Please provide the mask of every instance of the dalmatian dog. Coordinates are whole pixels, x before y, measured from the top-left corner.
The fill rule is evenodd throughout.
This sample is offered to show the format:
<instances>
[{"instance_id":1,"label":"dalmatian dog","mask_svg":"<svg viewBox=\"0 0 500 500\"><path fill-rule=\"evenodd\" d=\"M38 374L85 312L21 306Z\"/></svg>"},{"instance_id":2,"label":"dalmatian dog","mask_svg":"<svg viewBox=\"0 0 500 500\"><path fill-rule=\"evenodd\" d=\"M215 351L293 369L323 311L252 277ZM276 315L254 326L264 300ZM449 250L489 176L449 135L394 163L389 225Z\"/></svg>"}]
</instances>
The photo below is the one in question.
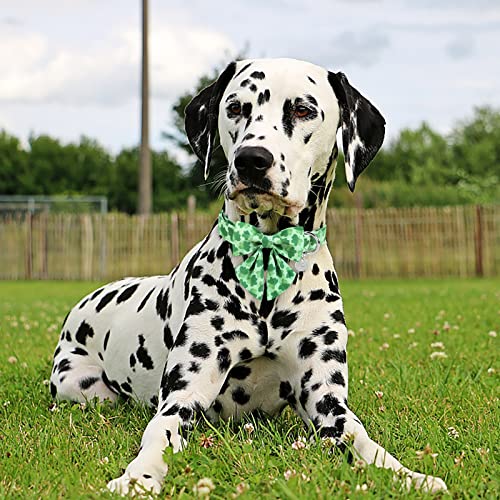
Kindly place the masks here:
<instances>
[{"instance_id":1,"label":"dalmatian dog","mask_svg":"<svg viewBox=\"0 0 500 500\"><path fill-rule=\"evenodd\" d=\"M50 387L53 398L82 402L94 399L114 401L129 397L156 407L156 413L144 431L139 454L127 467L122 476L108 483L109 490L122 494L159 493L168 469L163 457L166 447L181 451L185 443L184 438L200 413L213 422L231 417L235 419L256 410L273 417L289 404L311 430L312 435L330 439L369 464L390 469L407 485L430 491L447 490L443 480L409 470L368 436L364 426L348 406L347 332L337 277L327 245L318 243L313 251L303 253L301 268L294 261L296 275L290 286L275 298L253 296L237 278L235 270L249 256L235 255L231 244L221 236L218 220L204 240L197 244L168 276L128 278L106 285L81 300L67 316L54 357ZM295 226L309 234L325 226L328 199L333 183L338 150L335 138L340 127L347 182L352 192L359 174L366 168L383 143L385 120L376 108L351 85L343 73L333 73L310 63L289 59L266 59L231 62L213 84L201 91L186 108L185 127L190 144L208 172L217 134L228 162L223 211L227 220L245 222L267 236ZM269 249L263 249L264 268L269 272Z\"/></svg>"}]
</instances>

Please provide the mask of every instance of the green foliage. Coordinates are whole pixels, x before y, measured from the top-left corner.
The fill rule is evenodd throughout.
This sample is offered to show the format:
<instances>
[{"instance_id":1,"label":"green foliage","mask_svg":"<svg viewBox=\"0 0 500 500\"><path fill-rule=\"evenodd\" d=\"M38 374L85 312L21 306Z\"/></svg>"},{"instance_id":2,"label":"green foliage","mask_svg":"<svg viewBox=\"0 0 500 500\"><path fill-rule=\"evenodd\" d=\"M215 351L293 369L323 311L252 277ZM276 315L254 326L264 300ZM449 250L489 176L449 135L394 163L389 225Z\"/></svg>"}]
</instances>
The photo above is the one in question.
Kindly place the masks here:
<instances>
[{"instance_id":1,"label":"green foliage","mask_svg":"<svg viewBox=\"0 0 500 500\"><path fill-rule=\"evenodd\" d=\"M370 166L358 181L356 194L352 196L346 188L343 157L339 156L335 189L330 203L335 206L394 207L426 205L442 206L469 203L495 203L500 199L500 110L489 107L479 107L472 116L458 123L449 134L441 135L425 123L413 130L404 129L379 152ZM108 197L110 209L132 213L136 212L138 175L138 148L125 148L114 157L95 140L85 137L74 143L65 144L46 135L30 136L27 147L22 146L19 140L4 131L0 131L0 194L21 194L58 195L62 194L103 195ZM189 159L189 165L183 167L166 151L152 151L153 181L153 211L166 211L183 208L190 193L196 196L198 206L209 209L214 203L219 206L220 182L227 165L222 149L216 145L212 162L211 175L207 183L203 178L203 169L192 153L185 136L183 123L185 107L194 95L216 78L220 68L200 78L193 91L182 94L172 107L174 126L163 135L171 149L183 150Z\"/></svg>"},{"instance_id":2,"label":"green foliage","mask_svg":"<svg viewBox=\"0 0 500 500\"><path fill-rule=\"evenodd\" d=\"M451 498L499 498L498 449L500 425L498 407L498 338L488 332L498 329L498 280L442 280L368 281L342 283L348 326L354 334L349 337L349 404L364 423L370 436L410 468L444 478L450 490ZM53 352L65 314L78 299L98 286L92 283L8 282L0 283L0 465L0 498L118 498L102 490L110 479L118 476L138 451L141 435L153 412L137 404L81 406L62 403L53 406L48 387ZM276 419L253 422L253 432L238 424L198 425L190 436L186 451L165 457L170 466L160 498L193 498L193 489L201 478L211 478L215 488L210 498L230 498L240 492L243 499L380 498L437 498L431 495L402 491L389 471L349 463L343 455L313 440L303 449L293 449L291 445L298 437L307 435L301 421L289 410ZM437 456L416 454L428 445ZM448 357L430 358L433 352L444 352ZM201 446L202 441L214 444L206 449Z\"/></svg>"},{"instance_id":3,"label":"green foliage","mask_svg":"<svg viewBox=\"0 0 500 500\"><path fill-rule=\"evenodd\" d=\"M476 108L472 117L457 124L450 134L442 135L435 131L425 122L415 130L405 129L378 153L373 162L363 174L357 185L358 203L367 208L371 207L432 205L437 206L471 203L490 203L500 200L499 174L500 168L500 111L489 107ZM332 198L332 204L339 206L352 206L357 198L351 198L346 189L343 159L341 154L337 167L336 185L340 191Z\"/></svg>"}]
</instances>

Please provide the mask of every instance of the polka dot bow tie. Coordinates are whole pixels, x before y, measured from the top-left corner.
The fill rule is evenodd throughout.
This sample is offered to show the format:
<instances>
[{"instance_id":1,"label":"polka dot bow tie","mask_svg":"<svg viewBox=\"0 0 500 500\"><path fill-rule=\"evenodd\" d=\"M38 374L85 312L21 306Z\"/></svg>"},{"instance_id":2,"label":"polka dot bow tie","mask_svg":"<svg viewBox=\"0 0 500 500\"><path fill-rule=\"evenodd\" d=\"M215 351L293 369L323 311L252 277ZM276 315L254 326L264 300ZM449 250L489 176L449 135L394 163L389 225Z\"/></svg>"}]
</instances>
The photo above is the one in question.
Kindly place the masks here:
<instances>
[{"instance_id":1,"label":"polka dot bow tie","mask_svg":"<svg viewBox=\"0 0 500 500\"><path fill-rule=\"evenodd\" d=\"M250 224L242 222L233 222L221 211L219 215L218 224L219 233L225 240L232 244L233 254L237 256L248 256L248 258L236 268L236 275L242 286L260 301L264 295L265 288L267 300L273 299L285 291L293 282L297 271L305 270L306 266L304 255L314 253L326 239L326 226L311 232L304 231L303 227L296 226L284 229L272 235L266 235ZM264 248L271 249L266 273L265 271L263 253ZM294 269L288 264L287 260L295 262Z\"/></svg>"}]
</instances>

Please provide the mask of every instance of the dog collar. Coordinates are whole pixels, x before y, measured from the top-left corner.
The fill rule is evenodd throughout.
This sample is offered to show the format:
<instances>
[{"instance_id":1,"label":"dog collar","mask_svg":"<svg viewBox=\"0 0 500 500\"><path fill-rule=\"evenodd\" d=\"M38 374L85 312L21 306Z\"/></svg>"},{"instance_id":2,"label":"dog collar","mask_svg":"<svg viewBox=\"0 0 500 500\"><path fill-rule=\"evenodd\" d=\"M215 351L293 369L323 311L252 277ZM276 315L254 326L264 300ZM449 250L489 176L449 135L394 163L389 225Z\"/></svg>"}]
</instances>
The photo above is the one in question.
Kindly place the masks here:
<instances>
[{"instance_id":1,"label":"dog collar","mask_svg":"<svg viewBox=\"0 0 500 500\"><path fill-rule=\"evenodd\" d=\"M293 282L297 271L303 271L308 267L304 257L308 254L315 253L326 240L326 225L315 231L304 231L303 227L297 226L286 228L272 235L266 235L250 224L243 222L232 222L221 210L218 220L218 230L222 238L231 243L234 256L249 256L235 270L238 279L243 287L260 301L265 293L268 300L273 299L288 289ZM266 273L264 269L263 248L271 249ZM294 268L288 265L287 260L295 262Z\"/></svg>"}]
</instances>

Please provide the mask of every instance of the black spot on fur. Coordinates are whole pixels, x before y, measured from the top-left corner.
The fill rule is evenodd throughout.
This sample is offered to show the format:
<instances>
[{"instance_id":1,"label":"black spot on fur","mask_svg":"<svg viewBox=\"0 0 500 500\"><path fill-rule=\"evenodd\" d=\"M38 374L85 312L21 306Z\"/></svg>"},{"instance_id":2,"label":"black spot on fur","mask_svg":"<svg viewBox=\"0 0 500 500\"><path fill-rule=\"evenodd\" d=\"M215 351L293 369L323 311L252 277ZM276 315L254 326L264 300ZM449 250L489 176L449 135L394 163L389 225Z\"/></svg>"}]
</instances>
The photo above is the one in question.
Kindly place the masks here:
<instances>
[{"instance_id":1,"label":"black spot on fur","mask_svg":"<svg viewBox=\"0 0 500 500\"><path fill-rule=\"evenodd\" d=\"M249 366L243 365L238 365L233 368L229 373L228 377L233 378L239 380L243 380L247 378L251 373L251 369Z\"/></svg>"},{"instance_id":2,"label":"black spot on fur","mask_svg":"<svg viewBox=\"0 0 500 500\"><path fill-rule=\"evenodd\" d=\"M230 341L236 339L249 339L248 335L244 332L240 330L234 330L226 332L222 335L223 339Z\"/></svg>"},{"instance_id":3,"label":"black spot on fur","mask_svg":"<svg viewBox=\"0 0 500 500\"><path fill-rule=\"evenodd\" d=\"M243 388L239 387L232 392L232 400L238 404L243 405L247 403L250 399L250 395L249 395L245 392Z\"/></svg>"},{"instance_id":4,"label":"black spot on fur","mask_svg":"<svg viewBox=\"0 0 500 500\"><path fill-rule=\"evenodd\" d=\"M294 126L292 113L293 107L292 103L290 99L286 99L283 105L282 123L285 134L290 138L292 137Z\"/></svg>"},{"instance_id":5,"label":"black spot on fur","mask_svg":"<svg viewBox=\"0 0 500 500\"><path fill-rule=\"evenodd\" d=\"M324 335L323 340L325 345L330 345L334 343L338 338L338 333L334 331L330 331Z\"/></svg>"},{"instance_id":6,"label":"black spot on fur","mask_svg":"<svg viewBox=\"0 0 500 500\"><path fill-rule=\"evenodd\" d=\"M311 356L316 351L317 347L316 343L312 341L308 338L303 338L305 339L302 339L299 345L299 354L300 358L305 359Z\"/></svg>"},{"instance_id":7,"label":"black spot on fur","mask_svg":"<svg viewBox=\"0 0 500 500\"><path fill-rule=\"evenodd\" d=\"M321 300L325 297L325 293L323 289L315 289L317 290L312 290L310 293L310 300L312 301Z\"/></svg>"},{"instance_id":8,"label":"black spot on fur","mask_svg":"<svg viewBox=\"0 0 500 500\"><path fill-rule=\"evenodd\" d=\"M174 341L172 333L170 328L168 324L164 326L163 337L164 345L165 345L167 349L171 350L174 344Z\"/></svg>"},{"instance_id":9,"label":"black spot on fur","mask_svg":"<svg viewBox=\"0 0 500 500\"><path fill-rule=\"evenodd\" d=\"M103 345L103 350L106 351L110 335L110 330L108 330L108 331L105 335Z\"/></svg>"},{"instance_id":10,"label":"black spot on fur","mask_svg":"<svg viewBox=\"0 0 500 500\"><path fill-rule=\"evenodd\" d=\"M321 400L317 402L316 406L316 410L321 414L326 416L330 414L335 415L341 415L346 413L346 409L340 405L338 399L331 394L325 394Z\"/></svg>"},{"instance_id":11,"label":"black spot on fur","mask_svg":"<svg viewBox=\"0 0 500 500\"><path fill-rule=\"evenodd\" d=\"M103 287L94 292L90 298L90 301L92 301L104 291L104 287Z\"/></svg>"},{"instance_id":12,"label":"black spot on fur","mask_svg":"<svg viewBox=\"0 0 500 500\"><path fill-rule=\"evenodd\" d=\"M85 390L89 388L93 385L98 381L101 380L97 377L85 377L79 381L79 385L80 389Z\"/></svg>"},{"instance_id":13,"label":"black spot on fur","mask_svg":"<svg viewBox=\"0 0 500 500\"><path fill-rule=\"evenodd\" d=\"M155 290L155 288L152 288L143 299L140 304L137 310L137 312L139 312L143 309L147 302L150 297Z\"/></svg>"},{"instance_id":14,"label":"black spot on fur","mask_svg":"<svg viewBox=\"0 0 500 500\"><path fill-rule=\"evenodd\" d=\"M303 389L310 380L312 376L312 369L309 369L309 370L305 372L301 379L301 388Z\"/></svg>"},{"instance_id":15,"label":"black spot on fur","mask_svg":"<svg viewBox=\"0 0 500 500\"><path fill-rule=\"evenodd\" d=\"M313 77L307 76L308 80L312 83L316 85L316 81L312 78Z\"/></svg>"},{"instance_id":16,"label":"black spot on fur","mask_svg":"<svg viewBox=\"0 0 500 500\"><path fill-rule=\"evenodd\" d=\"M110 303L117 294L119 290L115 290L108 293L102 297L100 301L96 307L96 312L100 312L106 305Z\"/></svg>"},{"instance_id":17,"label":"black spot on fur","mask_svg":"<svg viewBox=\"0 0 500 500\"><path fill-rule=\"evenodd\" d=\"M307 144L310 140L312 136L312 133L311 133L304 135L304 143Z\"/></svg>"},{"instance_id":18,"label":"black spot on fur","mask_svg":"<svg viewBox=\"0 0 500 500\"><path fill-rule=\"evenodd\" d=\"M174 345L180 347L184 346L187 340L187 325L183 324L180 329L176 337Z\"/></svg>"},{"instance_id":19,"label":"black spot on fur","mask_svg":"<svg viewBox=\"0 0 500 500\"><path fill-rule=\"evenodd\" d=\"M231 364L231 359L230 352L227 348L223 347L219 351L217 355L217 359L219 367L219 371L222 373L226 372L229 368Z\"/></svg>"},{"instance_id":20,"label":"black spot on fur","mask_svg":"<svg viewBox=\"0 0 500 500\"><path fill-rule=\"evenodd\" d=\"M239 359L242 361L246 361L251 359L252 358L252 354L250 350L246 348L245 348L241 350L239 354Z\"/></svg>"},{"instance_id":21,"label":"black spot on fur","mask_svg":"<svg viewBox=\"0 0 500 500\"><path fill-rule=\"evenodd\" d=\"M182 378L182 370L180 364L176 364L171 371L167 373L165 379L165 384L162 380L162 399L166 400L168 395L172 392L178 391L183 389L188 386L188 382Z\"/></svg>"},{"instance_id":22,"label":"black spot on fur","mask_svg":"<svg viewBox=\"0 0 500 500\"><path fill-rule=\"evenodd\" d=\"M88 354L89 353L85 350L79 347L75 347L77 348L73 349L72 354L84 356L87 356Z\"/></svg>"},{"instance_id":23,"label":"black spot on fur","mask_svg":"<svg viewBox=\"0 0 500 500\"><path fill-rule=\"evenodd\" d=\"M198 373L200 370L201 369L199 363L195 362L196 361L191 361L189 366L188 371L194 373Z\"/></svg>"},{"instance_id":24,"label":"black spot on fur","mask_svg":"<svg viewBox=\"0 0 500 500\"><path fill-rule=\"evenodd\" d=\"M132 389L131 385L127 382L123 382L121 385L121 389L125 392L128 393L132 393Z\"/></svg>"},{"instance_id":25,"label":"black spot on fur","mask_svg":"<svg viewBox=\"0 0 500 500\"><path fill-rule=\"evenodd\" d=\"M244 103L242 107L242 115L245 119L249 119L251 115L252 109L252 104L250 103Z\"/></svg>"},{"instance_id":26,"label":"black spot on fur","mask_svg":"<svg viewBox=\"0 0 500 500\"><path fill-rule=\"evenodd\" d=\"M224 324L224 318L220 316L214 316L211 320L211 325L218 331L222 331Z\"/></svg>"},{"instance_id":27,"label":"black spot on fur","mask_svg":"<svg viewBox=\"0 0 500 500\"><path fill-rule=\"evenodd\" d=\"M66 331L65 336L67 342L71 342L71 335L69 331L70 330Z\"/></svg>"},{"instance_id":28,"label":"black spot on fur","mask_svg":"<svg viewBox=\"0 0 500 500\"><path fill-rule=\"evenodd\" d=\"M334 321L339 322L343 324L345 324L345 321L344 316L341 310L337 310L330 314L330 316Z\"/></svg>"},{"instance_id":29,"label":"black spot on fur","mask_svg":"<svg viewBox=\"0 0 500 500\"><path fill-rule=\"evenodd\" d=\"M58 374L63 373L70 370L71 369L71 365L69 360L65 358L61 360L58 365Z\"/></svg>"},{"instance_id":30,"label":"black spot on fur","mask_svg":"<svg viewBox=\"0 0 500 500\"><path fill-rule=\"evenodd\" d=\"M335 360L339 362L340 363L346 363L346 352L343 350L335 350L329 349L325 351L324 351L321 357L322 361L326 362L331 360Z\"/></svg>"},{"instance_id":31,"label":"black spot on fur","mask_svg":"<svg viewBox=\"0 0 500 500\"><path fill-rule=\"evenodd\" d=\"M185 318L194 315L198 315L205 311L206 309L201 299L201 295L197 292L196 287L193 287L192 296L191 300L185 314Z\"/></svg>"},{"instance_id":32,"label":"black spot on fur","mask_svg":"<svg viewBox=\"0 0 500 500\"><path fill-rule=\"evenodd\" d=\"M128 287L118 296L117 300L117 304L124 302L130 298L135 292L140 284L135 284Z\"/></svg>"},{"instance_id":33,"label":"black spot on fur","mask_svg":"<svg viewBox=\"0 0 500 500\"><path fill-rule=\"evenodd\" d=\"M343 386L345 386L345 381L343 376L341 372L339 371L337 371L333 373L330 378L330 382L331 384L335 384Z\"/></svg>"},{"instance_id":34,"label":"black spot on fur","mask_svg":"<svg viewBox=\"0 0 500 500\"><path fill-rule=\"evenodd\" d=\"M272 317L271 322L273 328L288 328L296 321L298 314L297 312L293 312L285 310L281 311L277 311Z\"/></svg>"},{"instance_id":35,"label":"black spot on fur","mask_svg":"<svg viewBox=\"0 0 500 500\"><path fill-rule=\"evenodd\" d=\"M90 325L84 321L82 321L75 335L75 340L79 343L83 345L86 345L87 339L90 338L94 337L94 331Z\"/></svg>"},{"instance_id":36,"label":"black spot on fur","mask_svg":"<svg viewBox=\"0 0 500 500\"><path fill-rule=\"evenodd\" d=\"M224 309L236 319L241 321L249 319L249 314L243 310L240 302L233 296L228 300L224 303Z\"/></svg>"},{"instance_id":37,"label":"black spot on fur","mask_svg":"<svg viewBox=\"0 0 500 500\"><path fill-rule=\"evenodd\" d=\"M143 335L139 335L138 339L140 345L136 353L137 358L139 362L144 368L151 371L154 367L153 361L148 352L146 347L144 346L145 342L145 339Z\"/></svg>"},{"instance_id":38,"label":"black spot on fur","mask_svg":"<svg viewBox=\"0 0 500 500\"><path fill-rule=\"evenodd\" d=\"M252 65L252 62L250 62L240 69L240 71L236 74L234 78L238 77L241 74Z\"/></svg>"},{"instance_id":39,"label":"black spot on fur","mask_svg":"<svg viewBox=\"0 0 500 500\"><path fill-rule=\"evenodd\" d=\"M312 267L312 271L313 275L318 275L320 270L319 269L319 265L318 267L317 263L314 263Z\"/></svg>"},{"instance_id":40,"label":"black spot on fur","mask_svg":"<svg viewBox=\"0 0 500 500\"><path fill-rule=\"evenodd\" d=\"M52 397L55 398L57 394L57 389L55 385L51 381L50 386L50 392Z\"/></svg>"},{"instance_id":41,"label":"black spot on fur","mask_svg":"<svg viewBox=\"0 0 500 500\"><path fill-rule=\"evenodd\" d=\"M211 352L211 351L208 345L204 343L200 343L194 342L193 343L190 348L190 353L195 357L204 358L204 359L208 358Z\"/></svg>"},{"instance_id":42,"label":"black spot on fur","mask_svg":"<svg viewBox=\"0 0 500 500\"><path fill-rule=\"evenodd\" d=\"M261 71L255 71L251 73L250 77L260 80L266 79L265 78L265 73Z\"/></svg>"}]
</instances>

